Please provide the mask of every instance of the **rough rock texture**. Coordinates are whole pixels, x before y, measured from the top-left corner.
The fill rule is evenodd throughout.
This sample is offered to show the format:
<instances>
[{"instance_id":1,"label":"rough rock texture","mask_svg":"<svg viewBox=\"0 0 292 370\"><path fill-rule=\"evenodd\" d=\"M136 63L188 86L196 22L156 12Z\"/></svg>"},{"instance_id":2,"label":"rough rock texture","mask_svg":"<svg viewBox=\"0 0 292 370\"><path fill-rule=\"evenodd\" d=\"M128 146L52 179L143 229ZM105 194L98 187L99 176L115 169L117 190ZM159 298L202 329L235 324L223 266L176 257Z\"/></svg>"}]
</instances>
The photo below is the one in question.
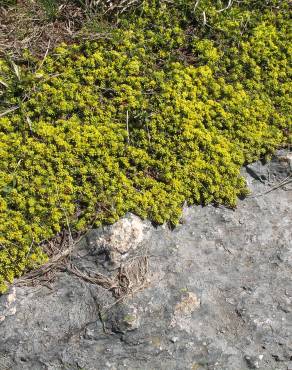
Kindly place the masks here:
<instances>
[{"instance_id":1,"label":"rough rock texture","mask_svg":"<svg viewBox=\"0 0 292 370\"><path fill-rule=\"evenodd\" d=\"M133 216L129 215L111 227L91 231L83 238L71 260L72 264L89 276L95 276L97 271L115 282L120 276L118 266L141 257L147 258L149 272L144 278L144 288L125 301L119 300L118 293L122 290L105 289L89 282L67 271L60 271L51 286L13 287L8 294L0 297L0 370L82 369L91 370L116 369L185 369L196 370L205 369L238 370L252 369L273 370L292 369L292 196L291 183L279 188L272 188L291 173L289 158L283 154L268 164L255 163L243 170L253 195L241 201L235 211L220 207L191 207L184 210L181 224L172 231L166 226L156 227ZM129 282L124 275L120 288L124 285L134 289L137 281L141 281L135 271Z\"/></svg>"}]
</instances>

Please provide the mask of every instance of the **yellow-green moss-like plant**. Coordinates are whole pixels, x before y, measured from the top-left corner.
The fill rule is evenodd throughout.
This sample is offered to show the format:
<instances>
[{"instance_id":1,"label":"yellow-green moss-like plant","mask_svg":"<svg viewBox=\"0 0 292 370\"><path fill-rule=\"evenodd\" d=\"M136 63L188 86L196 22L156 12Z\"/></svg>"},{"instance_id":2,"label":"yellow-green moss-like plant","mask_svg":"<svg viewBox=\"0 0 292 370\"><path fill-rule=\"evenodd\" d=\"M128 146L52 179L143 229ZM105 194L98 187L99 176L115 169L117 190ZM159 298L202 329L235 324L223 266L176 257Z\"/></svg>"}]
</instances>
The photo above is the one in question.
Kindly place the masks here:
<instances>
[{"instance_id":1,"label":"yellow-green moss-like plant","mask_svg":"<svg viewBox=\"0 0 292 370\"><path fill-rule=\"evenodd\" d=\"M235 5L229 10L219 12L212 2L202 1L198 9L205 12L208 24L201 25L197 15L189 10L192 1L179 2L173 9L152 1L145 1L137 14L120 19L120 29L111 29L106 38L71 46L61 45L49 56L32 71L25 63L20 67L7 60L0 60L0 78L3 89L1 98L2 112L14 106L15 111L0 118L0 291L4 291L8 283L28 269L44 262L46 258L39 245L59 232L69 219L72 229L83 230L90 225L96 226L113 222L129 211L159 223L169 221L175 224L179 220L182 204L223 204L234 207L238 196L246 194L247 190L240 172L241 165L270 153L280 144L291 127L289 119L291 83L290 78L288 24L285 6L277 8L277 14L270 8L256 8L251 11L247 5Z\"/></svg>"}]
</instances>

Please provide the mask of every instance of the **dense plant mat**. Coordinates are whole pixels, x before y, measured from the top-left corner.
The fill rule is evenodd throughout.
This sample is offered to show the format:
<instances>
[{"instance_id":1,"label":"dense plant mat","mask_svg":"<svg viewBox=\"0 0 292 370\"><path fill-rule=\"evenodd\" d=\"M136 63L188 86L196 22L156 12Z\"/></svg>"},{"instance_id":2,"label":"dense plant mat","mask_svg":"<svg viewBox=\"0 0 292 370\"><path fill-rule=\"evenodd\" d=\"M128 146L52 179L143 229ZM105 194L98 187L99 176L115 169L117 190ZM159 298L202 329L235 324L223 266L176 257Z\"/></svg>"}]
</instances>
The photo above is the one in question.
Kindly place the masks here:
<instances>
[{"instance_id":1,"label":"dense plant mat","mask_svg":"<svg viewBox=\"0 0 292 370\"><path fill-rule=\"evenodd\" d=\"M26 53L17 65L7 58L0 61L1 106L0 129L0 291L4 291L8 283L28 269L45 261L46 257L40 247L41 243L51 238L69 223L72 230L84 230L88 227L113 222L129 211L158 223L168 221L174 224L178 222L183 204L222 204L235 208L238 196L247 194L245 180L239 175L242 164L267 156L278 146L289 141L291 96L291 31L289 27L289 8L287 2L244 1L231 3L225 10L223 2L205 1L179 1L172 5L161 2L144 1L124 16L111 14L98 39L71 46L61 45L42 60L36 61Z\"/></svg>"}]
</instances>

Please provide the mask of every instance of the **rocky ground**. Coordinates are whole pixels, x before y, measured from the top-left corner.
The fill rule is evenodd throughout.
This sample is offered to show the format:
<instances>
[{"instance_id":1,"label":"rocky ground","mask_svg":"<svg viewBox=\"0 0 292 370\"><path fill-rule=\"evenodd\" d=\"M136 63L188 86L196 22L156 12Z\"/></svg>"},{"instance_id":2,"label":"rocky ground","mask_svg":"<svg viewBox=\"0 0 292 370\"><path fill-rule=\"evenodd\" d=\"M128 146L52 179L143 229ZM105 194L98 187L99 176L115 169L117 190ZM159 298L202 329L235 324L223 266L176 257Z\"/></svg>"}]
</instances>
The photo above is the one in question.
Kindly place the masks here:
<instances>
[{"instance_id":1,"label":"rocky ground","mask_svg":"<svg viewBox=\"0 0 292 370\"><path fill-rule=\"evenodd\" d=\"M182 369L199 370L203 369L236 370L254 369L271 370L292 370L292 191L291 176L292 160L283 151L271 162L265 165L258 162L247 167L243 171L253 195L240 201L236 210L210 206L185 208L180 226L172 230L165 226L156 227L130 214L113 226L91 231L80 241L64 268L57 272L55 279L45 285L12 287L8 293L0 297L0 369L30 370L81 369L88 370L119 369Z\"/></svg>"}]
</instances>

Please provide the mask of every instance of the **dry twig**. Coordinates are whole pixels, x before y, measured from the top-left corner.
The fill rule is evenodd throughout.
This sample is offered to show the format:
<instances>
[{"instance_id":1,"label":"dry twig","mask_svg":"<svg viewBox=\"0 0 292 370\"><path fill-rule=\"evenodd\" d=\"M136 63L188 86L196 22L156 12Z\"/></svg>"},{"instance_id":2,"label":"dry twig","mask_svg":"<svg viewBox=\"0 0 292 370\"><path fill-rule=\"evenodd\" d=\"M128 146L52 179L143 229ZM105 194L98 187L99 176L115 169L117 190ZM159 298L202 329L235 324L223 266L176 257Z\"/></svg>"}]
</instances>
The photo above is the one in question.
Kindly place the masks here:
<instances>
[{"instance_id":1,"label":"dry twig","mask_svg":"<svg viewBox=\"0 0 292 370\"><path fill-rule=\"evenodd\" d=\"M252 195L249 195L248 198L256 198L267 194L275 190L283 187L289 184L290 183L292 183L292 174L290 175L271 188L264 192Z\"/></svg>"}]
</instances>

